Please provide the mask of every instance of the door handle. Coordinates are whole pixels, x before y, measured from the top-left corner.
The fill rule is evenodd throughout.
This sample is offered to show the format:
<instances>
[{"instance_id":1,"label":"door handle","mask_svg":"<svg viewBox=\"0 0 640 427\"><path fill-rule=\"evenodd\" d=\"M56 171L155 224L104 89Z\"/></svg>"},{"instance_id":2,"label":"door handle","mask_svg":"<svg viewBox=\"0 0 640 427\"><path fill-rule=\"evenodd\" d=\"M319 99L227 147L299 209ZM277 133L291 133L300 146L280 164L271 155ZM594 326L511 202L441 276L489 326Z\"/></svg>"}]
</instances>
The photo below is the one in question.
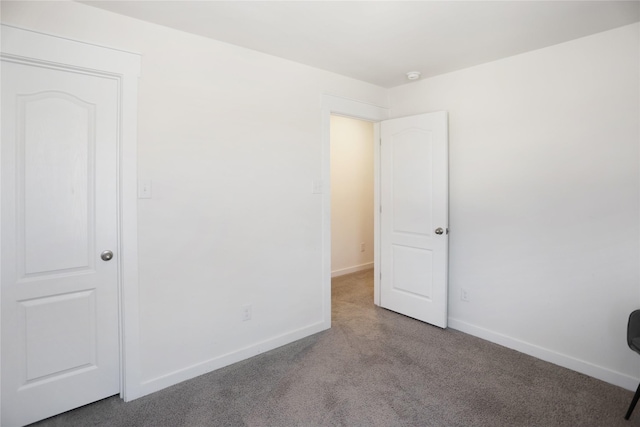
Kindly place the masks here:
<instances>
[{"instance_id":1,"label":"door handle","mask_svg":"<svg viewBox=\"0 0 640 427\"><path fill-rule=\"evenodd\" d=\"M101 253L101 259L104 261L108 261L112 259L113 257L113 252L109 250L106 250Z\"/></svg>"},{"instance_id":2,"label":"door handle","mask_svg":"<svg viewBox=\"0 0 640 427\"><path fill-rule=\"evenodd\" d=\"M436 229L435 232L438 235L442 235L444 232L443 228L440 227Z\"/></svg>"}]
</instances>

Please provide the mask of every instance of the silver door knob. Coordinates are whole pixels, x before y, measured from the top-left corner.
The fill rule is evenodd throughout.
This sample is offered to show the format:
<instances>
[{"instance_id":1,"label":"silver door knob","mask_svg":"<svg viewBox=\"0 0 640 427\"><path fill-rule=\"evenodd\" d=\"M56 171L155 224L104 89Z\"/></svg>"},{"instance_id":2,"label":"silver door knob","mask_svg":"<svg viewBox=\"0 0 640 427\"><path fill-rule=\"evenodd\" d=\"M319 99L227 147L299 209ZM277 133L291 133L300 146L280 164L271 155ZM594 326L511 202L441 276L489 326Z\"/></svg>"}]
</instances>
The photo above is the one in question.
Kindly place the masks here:
<instances>
[{"instance_id":1,"label":"silver door knob","mask_svg":"<svg viewBox=\"0 0 640 427\"><path fill-rule=\"evenodd\" d=\"M443 228L440 228L440 227L436 229L435 232L438 235L442 235L444 232Z\"/></svg>"},{"instance_id":2,"label":"silver door knob","mask_svg":"<svg viewBox=\"0 0 640 427\"><path fill-rule=\"evenodd\" d=\"M113 252L109 250L106 250L101 253L101 259L104 261L108 261L112 259L113 257Z\"/></svg>"}]
</instances>

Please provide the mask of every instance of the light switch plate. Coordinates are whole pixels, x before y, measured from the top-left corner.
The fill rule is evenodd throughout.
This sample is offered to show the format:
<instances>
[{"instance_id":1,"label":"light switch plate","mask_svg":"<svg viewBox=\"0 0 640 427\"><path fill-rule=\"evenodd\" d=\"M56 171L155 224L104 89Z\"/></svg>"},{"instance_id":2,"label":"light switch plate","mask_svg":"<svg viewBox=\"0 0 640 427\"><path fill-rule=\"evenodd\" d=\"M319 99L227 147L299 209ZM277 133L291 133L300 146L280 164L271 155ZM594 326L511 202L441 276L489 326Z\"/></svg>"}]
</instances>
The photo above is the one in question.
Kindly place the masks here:
<instances>
[{"instance_id":1,"label":"light switch plate","mask_svg":"<svg viewBox=\"0 0 640 427\"><path fill-rule=\"evenodd\" d=\"M315 180L313 181L312 192L314 194L322 194L323 192L323 184L322 180Z\"/></svg>"},{"instance_id":2,"label":"light switch plate","mask_svg":"<svg viewBox=\"0 0 640 427\"><path fill-rule=\"evenodd\" d=\"M138 198L141 199L151 199L152 195L151 188L151 180L140 180L139 183L138 194Z\"/></svg>"}]
</instances>

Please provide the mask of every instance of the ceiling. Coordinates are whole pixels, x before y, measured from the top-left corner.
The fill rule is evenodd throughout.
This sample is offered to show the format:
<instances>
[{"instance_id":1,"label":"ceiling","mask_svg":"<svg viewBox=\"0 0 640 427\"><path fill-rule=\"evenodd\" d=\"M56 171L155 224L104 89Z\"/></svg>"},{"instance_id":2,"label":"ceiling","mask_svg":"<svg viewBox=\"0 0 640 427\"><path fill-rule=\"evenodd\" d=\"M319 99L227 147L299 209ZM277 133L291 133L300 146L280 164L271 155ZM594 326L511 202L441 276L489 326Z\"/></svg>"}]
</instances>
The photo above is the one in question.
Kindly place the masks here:
<instances>
[{"instance_id":1,"label":"ceiling","mask_svg":"<svg viewBox=\"0 0 640 427\"><path fill-rule=\"evenodd\" d=\"M567 41L640 21L640 1L310 1L147 1L83 1L88 5L273 55L375 84L387 88L407 83L406 72L420 70L423 78L445 73Z\"/></svg>"}]
</instances>

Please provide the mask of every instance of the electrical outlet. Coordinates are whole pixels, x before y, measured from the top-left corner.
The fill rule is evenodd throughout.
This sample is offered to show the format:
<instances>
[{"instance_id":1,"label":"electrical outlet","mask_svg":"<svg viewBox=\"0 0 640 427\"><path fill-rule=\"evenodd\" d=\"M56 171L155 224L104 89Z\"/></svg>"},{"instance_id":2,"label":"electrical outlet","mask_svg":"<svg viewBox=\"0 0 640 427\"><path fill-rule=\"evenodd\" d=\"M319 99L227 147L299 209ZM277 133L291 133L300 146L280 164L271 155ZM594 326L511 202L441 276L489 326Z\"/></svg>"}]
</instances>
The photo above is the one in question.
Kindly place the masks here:
<instances>
[{"instance_id":1,"label":"electrical outlet","mask_svg":"<svg viewBox=\"0 0 640 427\"><path fill-rule=\"evenodd\" d=\"M460 297L461 301L469 302L469 293L467 289L463 288L461 288L460 291Z\"/></svg>"},{"instance_id":2,"label":"electrical outlet","mask_svg":"<svg viewBox=\"0 0 640 427\"><path fill-rule=\"evenodd\" d=\"M251 320L252 312L252 306L250 305L246 305L242 306L242 321L246 321Z\"/></svg>"},{"instance_id":3,"label":"electrical outlet","mask_svg":"<svg viewBox=\"0 0 640 427\"><path fill-rule=\"evenodd\" d=\"M360 252L365 252L365 244L363 241L360 245Z\"/></svg>"}]
</instances>

